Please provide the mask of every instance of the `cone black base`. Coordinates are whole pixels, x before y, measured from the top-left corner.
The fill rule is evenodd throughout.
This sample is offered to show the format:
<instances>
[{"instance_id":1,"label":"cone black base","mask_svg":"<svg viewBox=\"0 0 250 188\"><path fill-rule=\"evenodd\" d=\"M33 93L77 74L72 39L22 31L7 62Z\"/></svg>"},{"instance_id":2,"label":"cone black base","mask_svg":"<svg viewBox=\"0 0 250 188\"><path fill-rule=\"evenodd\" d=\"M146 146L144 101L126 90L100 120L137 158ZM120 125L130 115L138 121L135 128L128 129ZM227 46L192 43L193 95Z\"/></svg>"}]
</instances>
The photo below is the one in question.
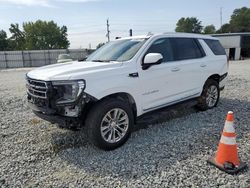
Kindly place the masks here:
<instances>
[{"instance_id":1,"label":"cone black base","mask_svg":"<svg viewBox=\"0 0 250 188\"><path fill-rule=\"evenodd\" d=\"M240 165L236 168L232 170L228 169L225 169L223 165L218 164L215 160L214 157L210 157L212 158L209 158L207 162L218 168L223 171L229 174L236 174L240 171L246 168L248 166L244 163L240 162Z\"/></svg>"}]
</instances>

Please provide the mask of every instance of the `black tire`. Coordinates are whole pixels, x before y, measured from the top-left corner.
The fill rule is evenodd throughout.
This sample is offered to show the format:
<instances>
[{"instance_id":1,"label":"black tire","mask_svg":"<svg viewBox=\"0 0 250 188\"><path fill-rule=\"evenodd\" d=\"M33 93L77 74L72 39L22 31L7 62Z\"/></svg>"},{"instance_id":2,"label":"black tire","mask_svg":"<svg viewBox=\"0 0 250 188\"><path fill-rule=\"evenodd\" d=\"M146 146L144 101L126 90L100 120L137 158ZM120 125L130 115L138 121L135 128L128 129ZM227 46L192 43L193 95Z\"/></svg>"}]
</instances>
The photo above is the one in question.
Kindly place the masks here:
<instances>
[{"instance_id":1,"label":"black tire","mask_svg":"<svg viewBox=\"0 0 250 188\"><path fill-rule=\"evenodd\" d=\"M212 79L208 79L205 84L203 88L203 90L201 96L199 97L197 107L201 110L203 111L216 107L219 101L220 95L220 91L218 82ZM209 89L212 87L217 89L216 100L215 99L211 106L208 104L207 99L209 95Z\"/></svg>"},{"instance_id":2,"label":"black tire","mask_svg":"<svg viewBox=\"0 0 250 188\"><path fill-rule=\"evenodd\" d=\"M132 109L129 104L125 101L119 99L111 98L110 98L97 103L92 108L87 116L85 123L87 134L88 140L93 144L99 148L105 150L112 150L117 148L124 144L128 139L131 133L132 128L134 123L134 119ZM103 119L107 113L111 111L113 109L121 109L126 113L128 121L128 125L126 133L119 141L112 143L106 141L103 137L101 131L101 127L103 120Z\"/></svg>"}]
</instances>

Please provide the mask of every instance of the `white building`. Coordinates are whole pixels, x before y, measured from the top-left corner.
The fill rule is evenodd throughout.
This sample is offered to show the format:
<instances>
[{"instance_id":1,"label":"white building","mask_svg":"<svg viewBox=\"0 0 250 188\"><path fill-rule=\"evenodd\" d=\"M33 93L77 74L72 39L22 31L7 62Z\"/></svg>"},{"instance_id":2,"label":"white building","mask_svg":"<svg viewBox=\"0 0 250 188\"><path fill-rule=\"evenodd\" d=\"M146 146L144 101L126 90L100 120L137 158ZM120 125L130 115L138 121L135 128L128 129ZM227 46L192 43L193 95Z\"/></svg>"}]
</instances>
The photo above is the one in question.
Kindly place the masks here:
<instances>
[{"instance_id":1,"label":"white building","mask_svg":"<svg viewBox=\"0 0 250 188\"><path fill-rule=\"evenodd\" d=\"M228 56L231 60L238 60L246 58L250 58L250 32L246 32L248 33L231 33L217 34L211 35L219 39L222 45L225 49Z\"/></svg>"}]
</instances>

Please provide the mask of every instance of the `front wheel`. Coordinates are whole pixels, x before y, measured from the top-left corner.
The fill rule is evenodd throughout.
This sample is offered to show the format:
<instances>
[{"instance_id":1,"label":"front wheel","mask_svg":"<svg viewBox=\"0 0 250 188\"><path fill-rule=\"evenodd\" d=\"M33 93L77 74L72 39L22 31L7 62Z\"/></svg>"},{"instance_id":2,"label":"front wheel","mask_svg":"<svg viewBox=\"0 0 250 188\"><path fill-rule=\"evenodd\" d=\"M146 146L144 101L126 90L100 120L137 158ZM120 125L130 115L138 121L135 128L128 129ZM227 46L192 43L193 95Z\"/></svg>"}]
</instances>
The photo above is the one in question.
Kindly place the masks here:
<instances>
[{"instance_id":1,"label":"front wheel","mask_svg":"<svg viewBox=\"0 0 250 188\"><path fill-rule=\"evenodd\" d=\"M86 120L87 135L91 142L96 146L102 149L107 150L111 150L116 148L120 146L126 142L130 135L134 120L132 110L127 102L119 99L108 99L103 101L96 104L91 110Z\"/></svg>"},{"instance_id":2,"label":"front wheel","mask_svg":"<svg viewBox=\"0 0 250 188\"><path fill-rule=\"evenodd\" d=\"M198 108L202 110L205 110L210 109L216 106L217 106L220 96L220 91L219 86L217 81L210 79L208 80L207 80L205 84L201 95L198 100Z\"/></svg>"}]
</instances>

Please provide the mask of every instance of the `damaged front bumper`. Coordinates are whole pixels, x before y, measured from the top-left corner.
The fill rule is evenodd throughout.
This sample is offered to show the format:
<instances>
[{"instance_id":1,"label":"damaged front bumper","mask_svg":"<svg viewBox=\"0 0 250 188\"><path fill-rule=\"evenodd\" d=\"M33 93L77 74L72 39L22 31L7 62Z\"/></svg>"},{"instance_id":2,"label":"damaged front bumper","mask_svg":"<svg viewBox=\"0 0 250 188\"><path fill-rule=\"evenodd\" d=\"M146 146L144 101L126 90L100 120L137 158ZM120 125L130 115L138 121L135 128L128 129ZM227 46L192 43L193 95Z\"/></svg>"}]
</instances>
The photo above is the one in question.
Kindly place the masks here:
<instances>
[{"instance_id":1,"label":"damaged front bumper","mask_svg":"<svg viewBox=\"0 0 250 188\"><path fill-rule=\"evenodd\" d=\"M67 116L62 115L57 112L57 110L46 108L39 107L33 103L28 101L28 105L32 110L34 114L40 118L49 122L53 124L57 124L61 127L66 128L79 127L81 124L81 114L75 114L75 117Z\"/></svg>"},{"instance_id":2,"label":"damaged front bumper","mask_svg":"<svg viewBox=\"0 0 250 188\"><path fill-rule=\"evenodd\" d=\"M27 78L27 95L28 105L33 111L37 116L49 122L58 124L61 127L68 128L81 126L83 120L87 109L91 102L92 102L96 99L89 95L83 92L80 95L75 101L67 103L61 104L57 104L58 95L60 95L59 91L56 90L50 82L48 82Z\"/></svg>"}]
</instances>

